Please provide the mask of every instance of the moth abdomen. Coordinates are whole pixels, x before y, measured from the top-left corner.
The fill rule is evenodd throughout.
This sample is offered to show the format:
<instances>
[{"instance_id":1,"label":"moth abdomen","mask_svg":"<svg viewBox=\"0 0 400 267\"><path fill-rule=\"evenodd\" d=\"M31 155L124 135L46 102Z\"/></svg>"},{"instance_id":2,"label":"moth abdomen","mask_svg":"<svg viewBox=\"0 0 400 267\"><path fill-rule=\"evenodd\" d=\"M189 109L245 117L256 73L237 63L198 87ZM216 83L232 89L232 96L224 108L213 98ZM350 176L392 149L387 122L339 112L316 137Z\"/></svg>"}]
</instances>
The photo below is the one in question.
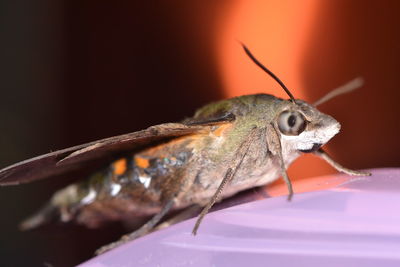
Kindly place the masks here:
<instances>
[{"instance_id":1,"label":"moth abdomen","mask_svg":"<svg viewBox=\"0 0 400 267\"><path fill-rule=\"evenodd\" d=\"M192 154L191 149L186 149L187 141L180 141L170 142L149 148L140 152L113 161L104 168L81 181L70 185L56 192L48 203L34 215L21 224L21 229L26 230L38 227L44 224L54 221L68 222L73 221L91 228L96 228L110 221L130 221L147 217L158 212L164 198L168 198L168 189L167 184L173 184L172 180L182 177L177 175L186 165Z\"/></svg>"},{"instance_id":2,"label":"moth abdomen","mask_svg":"<svg viewBox=\"0 0 400 267\"><path fill-rule=\"evenodd\" d=\"M50 202L48 202L45 206L32 216L28 218L19 224L19 229L23 231L34 229L46 224L47 224L58 219L59 217L59 212L56 206L55 206Z\"/></svg>"}]
</instances>

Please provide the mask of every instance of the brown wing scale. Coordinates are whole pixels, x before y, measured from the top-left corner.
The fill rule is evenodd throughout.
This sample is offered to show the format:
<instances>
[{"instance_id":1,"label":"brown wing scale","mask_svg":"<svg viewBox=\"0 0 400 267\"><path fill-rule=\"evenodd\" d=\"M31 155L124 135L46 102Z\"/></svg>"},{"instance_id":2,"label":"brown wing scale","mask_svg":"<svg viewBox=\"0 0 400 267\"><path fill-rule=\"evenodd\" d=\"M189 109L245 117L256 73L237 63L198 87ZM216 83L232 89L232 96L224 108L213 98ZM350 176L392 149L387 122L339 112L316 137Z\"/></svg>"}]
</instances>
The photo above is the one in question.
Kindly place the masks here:
<instances>
[{"instance_id":1,"label":"brown wing scale","mask_svg":"<svg viewBox=\"0 0 400 267\"><path fill-rule=\"evenodd\" d=\"M167 123L150 127L144 130L104 139L76 146L42 155L37 157L20 162L0 170L0 185L14 185L21 184L50 177L57 177L71 175L76 171L88 173L105 164L115 158L126 153L141 149L154 143L187 135L202 133L210 131L211 124L197 124L193 126L179 123Z\"/></svg>"}]
</instances>

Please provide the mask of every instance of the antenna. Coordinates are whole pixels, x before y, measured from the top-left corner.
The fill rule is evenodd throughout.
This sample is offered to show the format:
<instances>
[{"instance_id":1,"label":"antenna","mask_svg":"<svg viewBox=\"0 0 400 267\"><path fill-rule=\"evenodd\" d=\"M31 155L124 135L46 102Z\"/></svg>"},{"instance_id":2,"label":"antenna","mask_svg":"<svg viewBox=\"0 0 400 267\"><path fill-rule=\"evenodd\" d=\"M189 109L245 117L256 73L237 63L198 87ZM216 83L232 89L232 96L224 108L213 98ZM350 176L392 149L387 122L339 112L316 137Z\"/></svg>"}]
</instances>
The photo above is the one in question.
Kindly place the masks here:
<instances>
[{"instance_id":1,"label":"antenna","mask_svg":"<svg viewBox=\"0 0 400 267\"><path fill-rule=\"evenodd\" d=\"M255 64L263 70L273 78L284 90L288 95L293 103L295 103L295 99L294 97L289 90L279 78L273 73L258 61L249 50L242 42L241 44L245 52Z\"/></svg>"},{"instance_id":2,"label":"antenna","mask_svg":"<svg viewBox=\"0 0 400 267\"><path fill-rule=\"evenodd\" d=\"M313 104L315 107L326 102L335 97L344 94L351 92L360 87L364 84L364 79L361 77L357 77L351 81L329 92L324 96L314 103Z\"/></svg>"}]
</instances>

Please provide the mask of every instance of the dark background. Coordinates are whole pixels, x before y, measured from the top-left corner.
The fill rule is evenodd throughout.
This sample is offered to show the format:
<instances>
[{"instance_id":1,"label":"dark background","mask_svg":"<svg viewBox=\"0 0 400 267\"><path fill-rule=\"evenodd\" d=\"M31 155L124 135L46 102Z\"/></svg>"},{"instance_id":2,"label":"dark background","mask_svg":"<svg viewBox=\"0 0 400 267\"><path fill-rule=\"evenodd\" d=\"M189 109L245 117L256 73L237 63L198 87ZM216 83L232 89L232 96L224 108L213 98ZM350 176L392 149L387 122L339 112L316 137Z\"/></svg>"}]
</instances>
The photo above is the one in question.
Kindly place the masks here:
<instances>
[{"instance_id":1,"label":"dark background","mask_svg":"<svg viewBox=\"0 0 400 267\"><path fill-rule=\"evenodd\" d=\"M0 7L3 36L1 43L0 116L0 165L4 167L9 164L50 151L102 138L139 130L158 123L178 121L192 114L196 108L212 100L221 99L220 87L215 68L215 58L211 49L212 41L209 36L219 8L223 8L223 1L217 6L209 5L203 6L200 1L183 1L172 3L168 1L128 1L119 3L88 1L66 1L62 2L41 0L37 1L2 1ZM108 229L100 231L107 238L98 238L99 231L87 231L70 227L58 227L25 233L18 232L16 224L35 210L52 195L52 189L60 186L59 181L46 181L19 187L0 188L1 217L0 266L38 266L45 262L60 266L70 266L90 257L95 248L116 238L118 230ZM202 24L203 19L207 21L207 25Z\"/></svg>"},{"instance_id":2,"label":"dark background","mask_svg":"<svg viewBox=\"0 0 400 267\"><path fill-rule=\"evenodd\" d=\"M234 1L120 1L58 1L42 0L34 1L0 1L0 166L0 168L39 154L98 139L138 130L158 123L177 121L191 115L196 108L208 102L224 97L215 46L216 38L221 32L221 23L234 5ZM315 21L314 36L304 54L304 78L307 88L322 88L321 80L332 80L332 88L341 82L329 78L332 72L349 69L358 70L370 81L363 93L357 93L356 97L343 99L340 104L328 103L323 110L333 115L355 134L338 138L332 150L342 163L356 168L399 166L400 161L397 152L400 148L398 138L399 113L398 109L400 61L398 3L394 1L384 1L377 3L370 1L336 1L335 4L324 4ZM122 232L122 228L116 227L93 231L71 226L53 226L43 230L21 233L17 229L17 224L41 205L64 181L50 180L22 186L0 188L1 235L0 242L0 265L5 266L42 266L45 262L58 266L70 266L90 257L94 249L112 240ZM281 10L265 10L266 16L271 12L281 12Z\"/></svg>"}]
</instances>

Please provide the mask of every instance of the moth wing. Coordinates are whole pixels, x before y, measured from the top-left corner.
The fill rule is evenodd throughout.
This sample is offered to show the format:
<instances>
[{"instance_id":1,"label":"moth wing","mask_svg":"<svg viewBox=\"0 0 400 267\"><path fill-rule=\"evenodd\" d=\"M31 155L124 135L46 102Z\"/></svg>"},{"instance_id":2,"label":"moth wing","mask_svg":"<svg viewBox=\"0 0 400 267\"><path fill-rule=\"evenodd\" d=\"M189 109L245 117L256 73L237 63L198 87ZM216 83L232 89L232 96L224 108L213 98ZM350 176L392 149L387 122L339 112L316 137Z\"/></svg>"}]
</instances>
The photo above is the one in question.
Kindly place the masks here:
<instances>
[{"instance_id":1,"label":"moth wing","mask_svg":"<svg viewBox=\"0 0 400 267\"><path fill-rule=\"evenodd\" d=\"M205 133L209 132L212 125L205 123L191 125L176 123L170 123L162 124L150 127L144 130L108 138L56 151L20 162L0 170L0 185L14 185L21 184L50 177L72 176L78 173L85 173L89 174L97 168L103 166L117 157L141 149L154 143L187 135ZM220 123L225 122L221 118Z\"/></svg>"}]
</instances>

